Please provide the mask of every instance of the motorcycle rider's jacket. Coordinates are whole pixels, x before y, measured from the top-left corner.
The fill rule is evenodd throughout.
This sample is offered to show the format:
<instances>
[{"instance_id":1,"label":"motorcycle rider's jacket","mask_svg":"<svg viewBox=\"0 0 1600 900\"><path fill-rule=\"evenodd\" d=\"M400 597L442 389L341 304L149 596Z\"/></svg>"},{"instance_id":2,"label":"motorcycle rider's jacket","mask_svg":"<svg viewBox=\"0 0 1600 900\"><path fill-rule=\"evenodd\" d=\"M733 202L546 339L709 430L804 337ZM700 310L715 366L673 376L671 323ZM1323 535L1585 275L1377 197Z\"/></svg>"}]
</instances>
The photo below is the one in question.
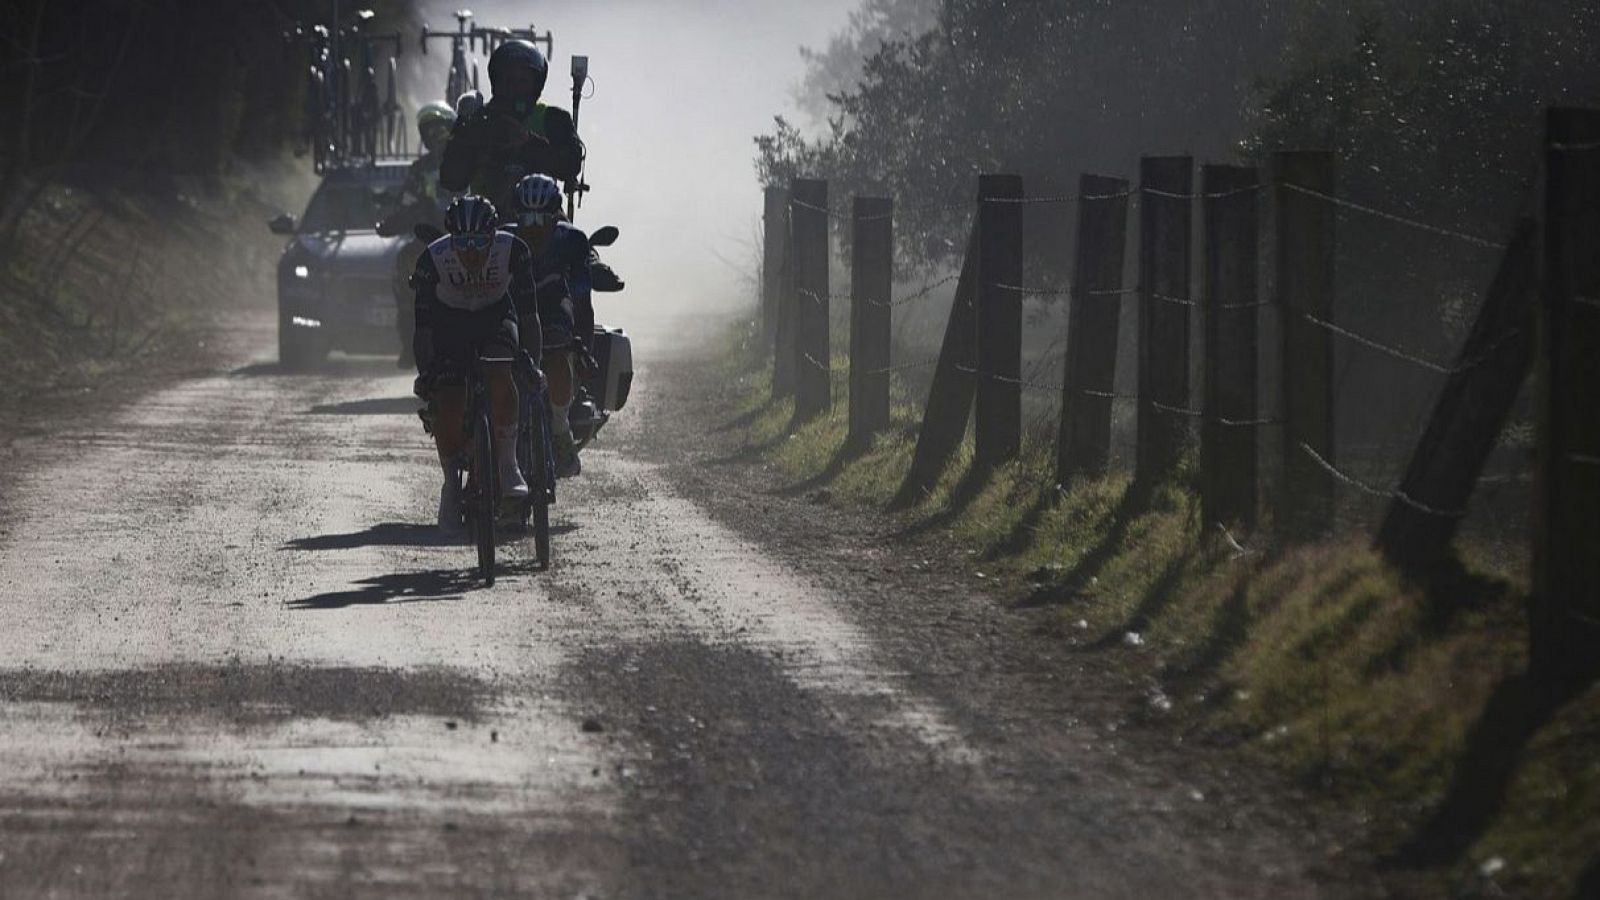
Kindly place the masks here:
<instances>
[{"instance_id":1,"label":"motorcycle rider's jacket","mask_svg":"<svg viewBox=\"0 0 1600 900\"><path fill-rule=\"evenodd\" d=\"M486 197L502 209L511 209L513 187L527 174L544 174L565 182L575 181L581 170L585 151L569 112L539 103L511 102L496 96L474 112L459 118L444 151L439 181L447 191L469 191Z\"/></svg>"}]
</instances>

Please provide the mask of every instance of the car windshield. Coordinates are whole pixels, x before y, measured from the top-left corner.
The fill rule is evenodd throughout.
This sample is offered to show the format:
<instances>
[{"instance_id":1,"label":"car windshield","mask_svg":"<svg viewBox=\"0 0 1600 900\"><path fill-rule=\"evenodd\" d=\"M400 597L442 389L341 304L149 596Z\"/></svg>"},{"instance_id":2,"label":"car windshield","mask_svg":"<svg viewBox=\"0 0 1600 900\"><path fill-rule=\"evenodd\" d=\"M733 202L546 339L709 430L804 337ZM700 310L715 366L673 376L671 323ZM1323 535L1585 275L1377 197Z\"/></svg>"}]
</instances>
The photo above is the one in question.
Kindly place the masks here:
<instances>
[{"instance_id":1,"label":"car windshield","mask_svg":"<svg viewBox=\"0 0 1600 900\"><path fill-rule=\"evenodd\" d=\"M361 181L325 179L307 206L301 230L308 232L367 231L374 230L377 221L383 216L385 203L380 186Z\"/></svg>"}]
</instances>

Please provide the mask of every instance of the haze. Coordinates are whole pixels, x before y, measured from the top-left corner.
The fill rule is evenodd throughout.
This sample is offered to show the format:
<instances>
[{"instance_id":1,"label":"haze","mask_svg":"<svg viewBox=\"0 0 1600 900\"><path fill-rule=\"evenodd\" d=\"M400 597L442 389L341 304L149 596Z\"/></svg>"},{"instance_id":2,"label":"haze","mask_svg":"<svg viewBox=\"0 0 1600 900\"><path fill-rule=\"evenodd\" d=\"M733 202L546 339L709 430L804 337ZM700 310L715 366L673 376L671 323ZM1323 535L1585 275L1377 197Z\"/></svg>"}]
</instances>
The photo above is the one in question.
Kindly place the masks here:
<instances>
[{"instance_id":1,"label":"haze","mask_svg":"<svg viewBox=\"0 0 1600 900\"><path fill-rule=\"evenodd\" d=\"M476 3L471 6L483 26L535 26L555 33L548 102L570 106L570 56L589 54L593 96L582 104L580 129L589 149L588 180L594 189L577 220L587 228L617 223L625 237L606 256L630 282L630 291L601 305L600 318L607 321L605 305L618 304L610 320L636 331L649 331L649 323L687 312L724 312L750 302L749 278L756 266L754 242L762 202L752 163L752 136L770 128L772 115L794 107L789 92L802 73L801 45L819 45L844 23L856 0L830 0L802 5L771 0L702 0L668 3L628 0L621 2L536 6L524 3ZM453 28L455 3L423 3L424 19L438 29ZM421 89L438 91L449 56L435 50Z\"/></svg>"}]
</instances>

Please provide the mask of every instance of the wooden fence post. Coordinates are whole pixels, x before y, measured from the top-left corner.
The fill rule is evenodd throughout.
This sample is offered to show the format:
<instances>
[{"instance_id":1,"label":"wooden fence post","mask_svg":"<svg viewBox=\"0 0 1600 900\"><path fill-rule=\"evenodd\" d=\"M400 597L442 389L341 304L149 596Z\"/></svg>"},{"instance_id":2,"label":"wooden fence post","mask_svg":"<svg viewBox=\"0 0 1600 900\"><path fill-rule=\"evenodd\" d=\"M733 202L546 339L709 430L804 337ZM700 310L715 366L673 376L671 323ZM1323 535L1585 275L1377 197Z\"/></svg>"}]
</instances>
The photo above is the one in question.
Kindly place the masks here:
<instances>
[{"instance_id":1,"label":"wooden fence post","mask_svg":"<svg viewBox=\"0 0 1600 900\"><path fill-rule=\"evenodd\" d=\"M1539 268L1538 225L1530 219L1519 224L1472 329L1456 358L1456 370L1450 374L1409 464L1397 498L1391 502L1374 543L1391 562L1414 571L1433 565L1447 554L1477 480L1511 412L1532 363Z\"/></svg>"},{"instance_id":2,"label":"wooden fence post","mask_svg":"<svg viewBox=\"0 0 1600 900\"><path fill-rule=\"evenodd\" d=\"M890 396L891 296L893 277L893 199L856 197L853 207L853 231L849 390L849 443L857 448L867 446L875 434L887 428L890 420Z\"/></svg>"},{"instance_id":3,"label":"wooden fence post","mask_svg":"<svg viewBox=\"0 0 1600 900\"><path fill-rule=\"evenodd\" d=\"M1538 306L1537 370L1539 377L1539 464L1536 484L1531 662L1534 673L1547 682L1580 683L1600 672L1600 501L1600 318L1600 158L1600 111L1581 109L1548 110L1545 161L1543 295Z\"/></svg>"},{"instance_id":4,"label":"wooden fence post","mask_svg":"<svg viewBox=\"0 0 1600 900\"><path fill-rule=\"evenodd\" d=\"M979 180L978 261L977 372L975 423L975 463L981 467L994 467L1016 458L1021 446L1021 338L1023 294L1018 290L1023 279L1022 178L1015 175L982 175Z\"/></svg>"},{"instance_id":5,"label":"wooden fence post","mask_svg":"<svg viewBox=\"0 0 1600 900\"><path fill-rule=\"evenodd\" d=\"M794 362L796 374L796 420L803 421L824 413L831 407L831 350L829 338L830 319L828 182L816 179L795 179L793 186L792 219L794 234L794 262L797 302L796 354Z\"/></svg>"},{"instance_id":6,"label":"wooden fence post","mask_svg":"<svg viewBox=\"0 0 1600 900\"><path fill-rule=\"evenodd\" d=\"M892 505L903 506L915 502L935 484L962 441L972 409L977 361L976 333L977 253L977 230L975 225L970 234L918 437L911 465Z\"/></svg>"},{"instance_id":7,"label":"wooden fence post","mask_svg":"<svg viewBox=\"0 0 1600 900\"><path fill-rule=\"evenodd\" d=\"M774 326L774 368L772 384L772 399L777 400L793 396L795 389L795 365L798 319L798 299L796 294L794 212L792 191L786 191L778 240L781 263L776 276L776 292L777 308Z\"/></svg>"},{"instance_id":8,"label":"wooden fence post","mask_svg":"<svg viewBox=\"0 0 1600 900\"><path fill-rule=\"evenodd\" d=\"M1282 478L1274 511L1276 528L1283 539L1302 540L1323 536L1334 522L1336 491L1334 478L1312 454L1330 466L1335 465L1334 440L1331 333L1312 319L1331 323L1334 289L1335 208L1330 202L1303 191L1332 196L1335 189L1335 157L1323 151L1295 151L1274 153L1276 235L1275 260L1278 300L1281 311L1283 438Z\"/></svg>"},{"instance_id":9,"label":"wooden fence post","mask_svg":"<svg viewBox=\"0 0 1600 900\"><path fill-rule=\"evenodd\" d=\"M1124 179L1085 174L1080 177L1075 270L1069 317L1057 467L1057 483L1066 485L1079 476L1099 476L1109 468L1114 383L1122 302L1129 185Z\"/></svg>"},{"instance_id":10,"label":"wooden fence post","mask_svg":"<svg viewBox=\"0 0 1600 900\"><path fill-rule=\"evenodd\" d=\"M1203 522L1254 528L1258 517L1258 312L1258 175L1257 169L1212 165L1203 168L1205 249L1203 305L1204 327L1204 416L1201 427L1201 487Z\"/></svg>"},{"instance_id":11,"label":"wooden fence post","mask_svg":"<svg viewBox=\"0 0 1600 900\"><path fill-rule=\"evenodd\" d=\"M1139 375L1137 426L1136 481L1149 488L1175 470L1181 458L1191 426L1186 413L1190 406L1189 390L1190 284L1193 162L1191 157L1145 157L1141 163L1141 217Z\"/></svg>"},{"instance_id":12,"label":"wooden fence post","mask_svg":"<svg viewBox=\"0 0 1600 900\"><path fill-rule=\"evenodd\" d=\"M784 259L787 225L787 192L780 187L772 186L764 190L762 281L761 296L761 333L763 346L772 347L776 338L780 299L783 287Z\"/></svg>"}]
</instances>

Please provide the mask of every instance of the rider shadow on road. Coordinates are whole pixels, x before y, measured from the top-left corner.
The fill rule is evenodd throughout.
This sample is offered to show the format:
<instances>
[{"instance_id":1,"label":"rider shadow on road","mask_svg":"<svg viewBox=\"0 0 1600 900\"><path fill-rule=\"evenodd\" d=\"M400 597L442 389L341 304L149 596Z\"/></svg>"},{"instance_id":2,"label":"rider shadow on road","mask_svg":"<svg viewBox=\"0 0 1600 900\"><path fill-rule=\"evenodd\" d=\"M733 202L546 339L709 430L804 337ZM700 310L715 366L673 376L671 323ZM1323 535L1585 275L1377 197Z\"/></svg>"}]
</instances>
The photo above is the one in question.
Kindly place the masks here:
<instances>
[{"instance_id":1,"label":"rider shadow on road","mask_svg":"<svg viewBox=\"0 0 1600 900\"><path fill-rule=\"evenodd\" d=\"M404 523L380 523L359 532L320 535L293 539L280 548L284 550L313 551L345 550L369 547L437 547L463 545L463 537L448 535L432 524Z\"/></svg>"},{"instance_id":2,"label":"rider shadow on road","mask_svg":"<svg viewBox=\"0 0 1600 900\"><path fill-rule=\"evenodd\" d=\"M308 367L287 367L277 361L266 361L249 364L229 371L230 377L311 376L329 376L340 377L382 375L396 372L393 356L377 357L334 357Z\"/></svg>"},{"instance_id":3,"label":"rider shadow on road","mask_svg":"<svg viewBox=\"0 0 1600 900\"><path fill-rule=\"evenodd\" d=\"M414 415L422 406L422 402L413 396L386 398L375 398L327 404L320 404L312 407L304 414L313 415L349 415L353 416L372 415Z\"/></svg>"},{"instance_id":4,"label":"rider shadow on road","mask_svg":"<svg viewBox=\"0 0 1600 900\"><path fill-rule=\"evenodd\" d=\"M335 610L358 606L462 600L468 592L483 588L483 582L476 569L450 569L380 575L354 582L360 587L350 590L324 593L288 602L287 607L294 610ZM501 566L497 574L503 578L536 573L537 566L531 562Z\"/></svg>"}]
</instances>

